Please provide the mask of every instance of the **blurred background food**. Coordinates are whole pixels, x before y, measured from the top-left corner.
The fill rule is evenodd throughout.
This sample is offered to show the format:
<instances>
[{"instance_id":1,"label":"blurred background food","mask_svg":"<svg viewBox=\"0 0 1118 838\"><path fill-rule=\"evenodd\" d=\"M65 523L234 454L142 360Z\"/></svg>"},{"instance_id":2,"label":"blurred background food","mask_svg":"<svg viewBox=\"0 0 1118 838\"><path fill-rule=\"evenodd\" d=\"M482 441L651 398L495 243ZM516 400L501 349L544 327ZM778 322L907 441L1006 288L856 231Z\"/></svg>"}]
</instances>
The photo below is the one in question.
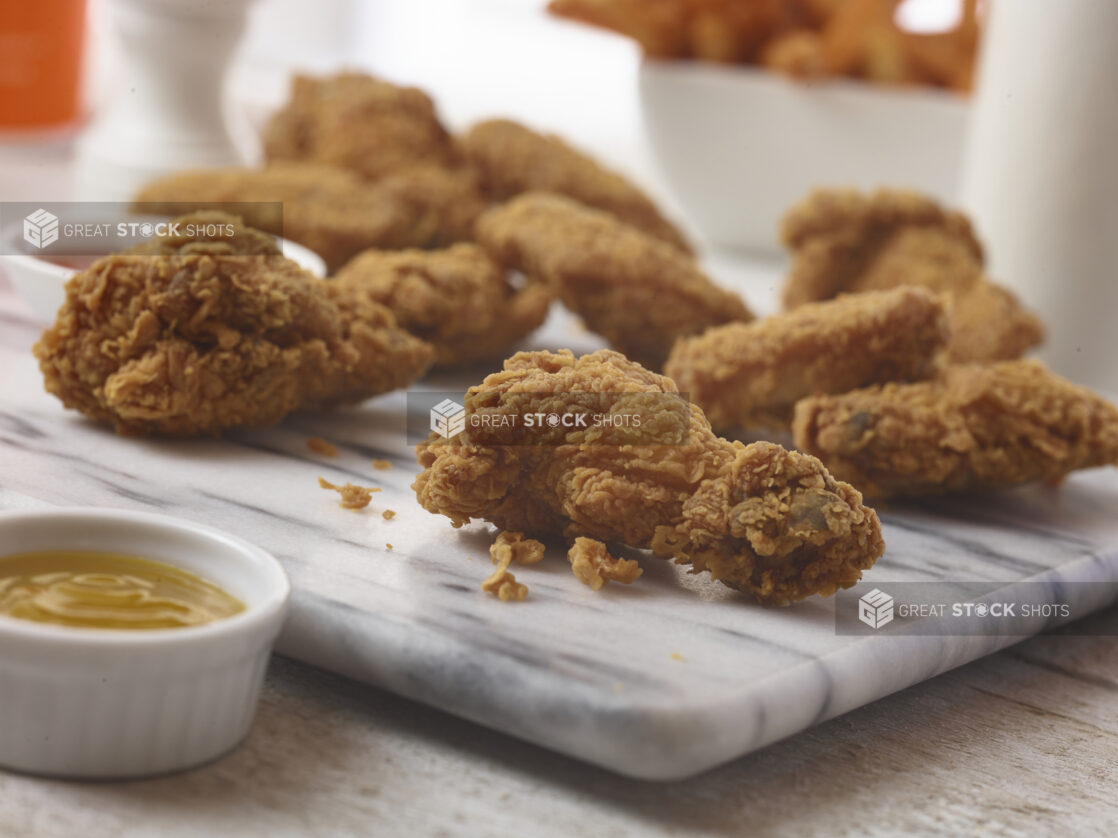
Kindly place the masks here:
<instances>
[{"instance_id":1,"label":"blurred background food","mask_svg":"<svg viewBox=\"0 0 1118 838\"><path fill-rule=\"evenodd\" d=\"M658 59L691 59L718 63L755 65L803 79L842 76L885 84L916 84L970 91L979 37L978 0L967 0L952 4L887 0L624 0L551 0L548 9L555 15L606 28L636 39L647 57Z\"/></svg>"},{"instance_id":2,"label":"blurred background food","mask_svg":"<svg viewBox=\"0 0 1118 838\"><path fill-rule=\"evenodd\" d=\"M320 78L351 69L429 93L441 123L456 136L482 120L510 118L584 152L640 187L691 242L714 279L731 284L779 266L778 222L785 209L815 186L909 187L949 205L973 209L996 276L1032 304L1069 321L1049 337L1065 371L1087 355L1110 367L1110 344L1077 337L1110 334L1097 323L1106 304L1115 239L1092 231L1115 227L1116 166L1105 161L1118 133L1112 89L1116 4L1069 0L1054 17L1046 0L612 0L228 0L186 4L173 0L52 0L51 4L4 3L0 19L0 200L125 197L157 173L219 163L204 153L202 123L228 134L223 153L250 167L262 163L264 126L288 99L297 72ZM120 103L130 104L97 145L116 154L109 177L105 158L87 158L84 171L102 175L77 192L74 161ZM204 78L189 70L189 57L211 69L222 41L230 52L226 73ZM166 128L205 110L208 116L184 130ZM763 314L776 300L750 299ZM972 118L980 129L967 150ZM983 87L985 66L998 68ZM136 19L146 21L137 42Z\"/></svg>"}]
</instances>

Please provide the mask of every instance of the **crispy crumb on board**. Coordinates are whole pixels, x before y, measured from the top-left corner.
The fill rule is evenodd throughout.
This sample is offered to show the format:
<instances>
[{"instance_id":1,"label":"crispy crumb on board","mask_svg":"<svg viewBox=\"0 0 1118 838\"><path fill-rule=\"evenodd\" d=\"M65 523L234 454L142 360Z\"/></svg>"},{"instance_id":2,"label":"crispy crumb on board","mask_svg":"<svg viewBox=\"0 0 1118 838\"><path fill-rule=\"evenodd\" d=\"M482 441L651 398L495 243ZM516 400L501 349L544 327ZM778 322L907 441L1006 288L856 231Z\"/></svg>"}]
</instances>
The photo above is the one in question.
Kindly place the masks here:
<instances>
[{"instance_id":1,"label":"crispy crumb on board","mask_svg":"<svg viewBox=\"0 0 1118 838\"><path fill-rule=\"evenodd\" d=\"M380 488L362 486L350 483L340 486L319 477L318 481L321 488L335 491L339 493L341 497L340 505L344 508L351 509L362 509L370 505L372 492L381 492Z\"/></svg>"},{"instance_id":2,"label":"crispy crumb on board","mask_svg":"<svg viewBox=\"0 0 1118 838\"><path fill-rule=\"evenodd\" d=\"M328 457L337 457L339 453L338 449L335 445L320 437L311 437L306 440L307 448L313 452Z\"/></svg>"}]
</instances>

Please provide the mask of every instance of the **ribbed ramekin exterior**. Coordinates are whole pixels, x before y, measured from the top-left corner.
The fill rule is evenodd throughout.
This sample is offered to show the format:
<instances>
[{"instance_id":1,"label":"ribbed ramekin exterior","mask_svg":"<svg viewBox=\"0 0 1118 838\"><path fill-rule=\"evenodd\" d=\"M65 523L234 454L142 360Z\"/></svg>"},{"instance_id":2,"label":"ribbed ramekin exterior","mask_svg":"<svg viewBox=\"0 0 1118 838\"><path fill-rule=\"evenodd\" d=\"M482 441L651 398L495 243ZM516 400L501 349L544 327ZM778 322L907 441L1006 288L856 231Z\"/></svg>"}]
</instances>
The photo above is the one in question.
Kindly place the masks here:
<instances>
[{"instance_id":1,"label":"ribbed ramekin exterior","mask_svg":"<svg viewBox=\"0 0 1118 838\"><path fill-rule=\"evenodd\" d=\"M98 650L79 665L65 668L21 665L0 668L0 766L14 770L55 776L112 778L135 777L180 770L206 762L228 752L246 736L253 721L273 637L267 637L254 654L225 657L210 645L171 654L160 660L145 654L133 662L121 657L128 651Z\"/></svg>"}]
</instances>

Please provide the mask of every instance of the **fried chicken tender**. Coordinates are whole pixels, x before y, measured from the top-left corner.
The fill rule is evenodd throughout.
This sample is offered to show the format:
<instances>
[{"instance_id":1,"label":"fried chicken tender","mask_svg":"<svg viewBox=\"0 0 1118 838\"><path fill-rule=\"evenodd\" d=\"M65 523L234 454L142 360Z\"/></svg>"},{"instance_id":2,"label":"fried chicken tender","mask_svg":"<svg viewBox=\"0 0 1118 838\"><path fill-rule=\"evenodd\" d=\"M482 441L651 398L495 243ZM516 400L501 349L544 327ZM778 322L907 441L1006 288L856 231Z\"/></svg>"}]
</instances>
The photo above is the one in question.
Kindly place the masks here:
<instances>
[{"instance_id":1,"label":"fried chicken tender","mask_svg":"<svg viewBox=\"0 0 1118 838\"><path fill-rule=\"evenodd\" d=\"M733 323L711 328L699 336L679 339L665 366L665 374L703 408L714 428L788 427L794 405L802 397L820 393L837 393L885 381L924 379L937 373L950 335L947 314L940 299L920 287L903 287L891 290L841 296L835 300L804 305L792 311L750 323Z\"/></svg>"},{"instance_id":2,"label":"fried chicken tender","mask_svg":"<svg viewBox=\"0 0 1118 838\"><path fill-rule=\"evenodd\" d=\"M348 72L321 79L300 75L294 77L290 102L273 116L264 133L264 150L267 161L316 162L347 169L367 179L376 179L419 165L450 166L456 159L453 140L439 121L433 101L418 88L397 86L361 73Z\"/></svg>"},{"instance_id":3,"label":"fried chicken tender","mask_svg":"<svg viewBox=\"0 0 1118 838\"><path fill-rule=\"evenodd\" d=\"M202 207L221 209L234 205L248 225L295 241L317 252L333 271L362 250L374 247L389 249L442 246L472 238L473 223L485 206L474 174L419 166L389 176L372 185L347 170L316 164L286 163L262 169L225 168L185 171L146 183L134 201L146 211L170 216Z\"/></svg>"},{"instance_id":4,"label":"fried chicken tender","mask_svg":"<svg viewBox=\"0 0 1118 838\"><path fill-rule=\"evenodd\" d=\"M851 189L820 189L790 210L782 223L782 238L793 254L793 265L782 293L786 309L810 302L828 299L842 292L853 293L914 284L947 295L953 322L949 356L953 362L1010 360L1018 357L1044 339L1043 324L1007 290L989 280L983 271L984 252L965 214L941 208L934 200L910 191L882 189L870 194Z\"/></svg>"},{"instance_id":5,"label":"fried chicken tender","mask_svg":"<svg viewBox=\"0 0 1118 838\"><path fill-rule=\"evenodd\" d=\"M327 295L335 298L344 310L369 304L390 309L400 326L436 347L438 365L445 367L464 366L507 353L510 346L540 326L546 317L552 297L546 288L537 283L514 290L502 268L495 264L477 244L458 244L446 250L365 251L346 265L326 287Z\"/></svg>"},{"instance_id":6,"label":"fried chicken tender","mask_svg":"<svg viewBox=\"0 0 1118 838\"><path fill-rule=\"evenodd\" d=\"M988 365L951 366L941 378L926 382L877 386L840 395L817 396L803 400L796 406L793 428L797 446L819 457L835 474L871 496L912 495L979 490L1041 480L1056 481L1072 470L1118 463L1118 408L1096 394L1056 376L1037 361L1017 360Z\"/></svg>"},{"instance_id":7,"label":"fried chicken tender","mask_svg":"<svg viewBox=\"0 0 1118 838\"><path fill-rule=\"evenodd\" d=\"M591 158L569 146L557 137L538 133L510 120L496 119L479 123L460 139L465 157L480 171L485 190L494 200L503 201L529 191L546 191L565 195L585 205L611 213L622 221L688 253L692 250L683 234L663 217L651 199L625 178L604 168Z\"/></svg>"},{"instance_id":8,"label":"fried chicken tender","mask_svg":"<svg viewBox=\"0 0 1118 838\"><path fill-rule=\"evenodd\" d=\"M536 413L578 413L590 407L610 416L637 415L643 422L638 428L604 422L579 427L518 425L510 437L492 421L467 421L465 431L449 440L434 436L416 448L422 471L413 485L420 505L448 517L456 527L481 518L499 527L540 537L557 534L571 540L581 536L656 550L768 603L782 604L853 585L883 552L880 523L855 489L833 479L816 458L763 442L747 446L716 437L699 406L686 404L670 379L653 373L613 351L603 350L578 358L566 351L518 353L466 394L466 413L498 418Z\"/></svg>"},{"instance_id":9,"label":"fried chicken tender","mask_svg":"<svg viewBox=\"0 0 1118 838\"><path fill-rule=\"evenodd\" d=\"M709 326L752 319L752 314L738 296L715 285L690 257L603 212L586 207L570 199L549 193L527 193L488 211L479 218L476 229L477 239L498 262L545 283L568 308L582 317L589 329L598 333L633 360L659 369L677 337L701 332Z\"/></svg>"},{"instance_id":10,"label":"fried chicken tender","mask_svg":"<svg viewBox=\"0 0 1118 838\"><path fill-rule=\"evenodd\" d=\"M211 212L176 219L183 230L197 221L227 223L235 234L219 241L185 236L137 248L155 253L125 253L102 258L70 280L56 321L34 347L48 390L70 406L127 434L158 433L179 436L215 434L230 428L273 425L294 409L312 404L357 400L401 387L420 375L433 361L434 349L397 327L389 310L381 308L360 321L348 320L322 290L321 282L281 255L270 240L244 228L239 219Z\"/></svg>"}]
</instances>

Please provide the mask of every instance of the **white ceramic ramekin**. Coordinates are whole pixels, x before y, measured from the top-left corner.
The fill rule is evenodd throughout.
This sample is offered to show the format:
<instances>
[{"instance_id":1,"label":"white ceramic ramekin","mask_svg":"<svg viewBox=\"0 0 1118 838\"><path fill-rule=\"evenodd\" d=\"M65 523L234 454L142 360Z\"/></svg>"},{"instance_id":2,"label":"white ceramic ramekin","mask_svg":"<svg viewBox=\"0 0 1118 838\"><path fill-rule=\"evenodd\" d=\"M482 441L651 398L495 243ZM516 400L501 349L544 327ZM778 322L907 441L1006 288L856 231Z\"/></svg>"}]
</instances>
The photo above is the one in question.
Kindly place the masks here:
<instances>
[{"instance_id":1,"label":"white ceramic ramekin","mask_svg":"<svg viewBox=\"0 0 1118 838\"><path fill-rule=\"evenodd\" d=\"M223 532L180 519L133 511L83 508L0 513L0 556L47 549L75 549L119 552L166 562L210 580L246 604L245 612L203 626L153 630L115 630L60 627L0 616L0 767L47 775L92 778L136 777L185 769L223 755L240 742L250 730L271 648L284 620L290 585L280 564L265 551Z\"/></svg>"}]
</instances>

